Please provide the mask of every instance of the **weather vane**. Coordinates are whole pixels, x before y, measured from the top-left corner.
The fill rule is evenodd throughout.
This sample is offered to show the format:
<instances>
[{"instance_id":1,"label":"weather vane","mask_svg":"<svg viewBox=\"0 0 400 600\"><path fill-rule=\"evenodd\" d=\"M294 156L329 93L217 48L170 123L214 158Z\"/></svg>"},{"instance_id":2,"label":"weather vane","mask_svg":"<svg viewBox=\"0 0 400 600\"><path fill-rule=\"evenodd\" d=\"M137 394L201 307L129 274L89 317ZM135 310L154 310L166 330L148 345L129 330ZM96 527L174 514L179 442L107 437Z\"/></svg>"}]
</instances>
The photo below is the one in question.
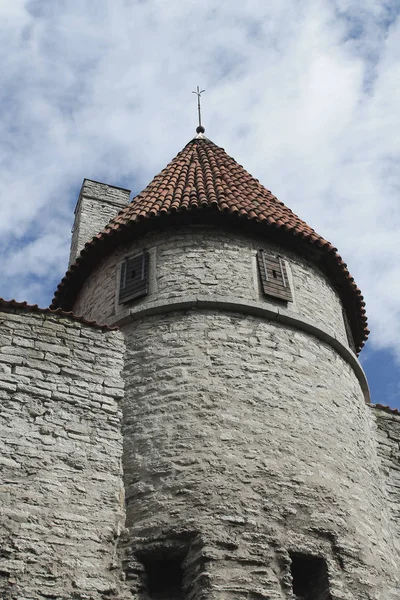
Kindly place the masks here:
<instances>
[{"instance_id":1,"label":"weather vane","mask_svg":"<svg viewBox=\"0 0 400 600\"><path fill-rule=\"evenodd\" d=\"M197 91L195 91L191 92L197 95L198 103L198 116L199 124L195 131L198 133L204 133L206 129L202 126L201 121L201 94L206 91L204 90L200 90L199 86L197 86Z\"/></svg>"}]
</instances>

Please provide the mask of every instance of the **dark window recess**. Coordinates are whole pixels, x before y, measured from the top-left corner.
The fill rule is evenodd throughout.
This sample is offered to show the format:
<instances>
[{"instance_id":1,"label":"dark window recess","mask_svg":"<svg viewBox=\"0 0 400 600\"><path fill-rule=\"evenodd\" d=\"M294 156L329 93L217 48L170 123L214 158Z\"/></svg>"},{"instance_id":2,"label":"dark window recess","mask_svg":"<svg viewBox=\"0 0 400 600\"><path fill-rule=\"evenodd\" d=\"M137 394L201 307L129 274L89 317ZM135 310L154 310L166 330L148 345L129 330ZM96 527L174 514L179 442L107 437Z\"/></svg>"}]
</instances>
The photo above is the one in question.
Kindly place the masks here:
<instances>
[{"instance_id":1,"label":"dark window recess","mask_svg":"<svg viewBox=\"0 0 400 600\"><path fill-rule=\"evenodd\" d=\"M292 301L292 296L291 292L285 264L282 258L270 255L264 252L264 250L259 250L257 253L257 260L263 291L265 295L277 298L286 301Z\"/></svg>"},{"instance_id":2,"label":"dark window recess","mask_svg":"<svg viewBox=\"0 0 400 600\"><path fill-rule=\"evenodd\" d=\"M353 336L352 333L349 320L346 312L343 308L342 312L345 328L349 346L356 354L356 349Z\"/></svg>"},{"instance_id":3,"label":"dark window recess","mask_svg":"<svg viewBox=\"0 0 400 600\"><path fill-rule=\"evenodd\" d=\"M149 272L149 253L144 250L141 254L125 259L121 266L120 279L119 302L121 304L126 302L148 294Z\"/></svg>"},{"instance_id":4,"label":"dark window recess","mask_svg":"<svg viewBox=\"0 0 400 600\"><path fill-rule=\"evenodd\" d=\"M153 560L146 558L141 562L144 566L146 575L146 585L149 596L152 600L182 600L183 596L183 573L181 561L177 559L157 559Z\"/></svg>"},{"instance_id":5,"label":"dark window recess","mask_svg":"<svg viewBox=\"0 0 400 600\"><path fill-rule=\"evenodd\" d=\"M293 593L296 600L333 600L329 588L329 584L328 573L326 563L324 558L307 555L294 553L290 555L291 559L291 572L293 583Z\"/></svg>"}]
</instances>

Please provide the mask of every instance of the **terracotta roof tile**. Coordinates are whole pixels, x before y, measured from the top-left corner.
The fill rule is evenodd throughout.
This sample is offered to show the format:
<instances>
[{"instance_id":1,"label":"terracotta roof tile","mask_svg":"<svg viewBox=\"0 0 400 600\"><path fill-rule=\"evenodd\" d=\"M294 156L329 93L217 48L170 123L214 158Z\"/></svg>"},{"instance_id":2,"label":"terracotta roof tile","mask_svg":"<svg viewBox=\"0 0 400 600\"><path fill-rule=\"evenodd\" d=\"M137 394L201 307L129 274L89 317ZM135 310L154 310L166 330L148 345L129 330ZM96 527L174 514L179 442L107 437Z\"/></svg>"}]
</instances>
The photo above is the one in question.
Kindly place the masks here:
<instances>
[{"instance_id":1,"label":"terracotta roof tile","mask_svg":"<svg viewBox=\"0 0 400 600\"><path fill-rule=\"evenodd\" d=\"M386 405L378 404L374 404L376 405L372 405L372 407L387 413L392 414L398 416L400 416L400 411L396 408L392 408Z\"/></svg>"},{"instance_id":2,"label":"terracotta roof tile","mask_svg":"<svg viewBox=\"0 0 400 600\"><path fill-rule=\"evenodd\" d=\"M357 350L361 349L368 335L367 323L361 294L349 273L346 265L338 254L335 247L319 235L263 186L221 148L203 136L199 136L186 145L182 151L160 172L142 192L107 225L105 229L86 244L76 262L69 270L56 291L52 307L65 307L65 297L69 296L69 308L71 305L71 286L78 291L83 277L78 275L82 267L91 255L99 249L99 243L144 219L195 209L212 209L263 224L276 230L281 230L283 234L301 238L328 257L339 285L345 289L343 301L348 311Z\"/></svg>"}]
</instances>

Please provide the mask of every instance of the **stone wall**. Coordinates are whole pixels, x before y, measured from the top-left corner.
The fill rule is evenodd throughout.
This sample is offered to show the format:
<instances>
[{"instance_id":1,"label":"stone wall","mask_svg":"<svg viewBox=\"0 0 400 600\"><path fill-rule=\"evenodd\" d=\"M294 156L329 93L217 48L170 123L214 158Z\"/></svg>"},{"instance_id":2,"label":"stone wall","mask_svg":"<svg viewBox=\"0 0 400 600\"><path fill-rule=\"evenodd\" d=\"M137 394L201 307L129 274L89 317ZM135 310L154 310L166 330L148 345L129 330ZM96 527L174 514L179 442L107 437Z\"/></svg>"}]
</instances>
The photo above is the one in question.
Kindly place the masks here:
<instances>
[{"instance_id":1,"label":"stone wall","mask_svg":"<svg viewBox=\"0 0 400 600\"><path fill-rule=\"evenodd\" d=\"M94 181L85 179L82 186L75 211L75 219L72 234L69 265L74 263L85 243L91 240L93 236L102 231L107 223L118 214L117 213L129 203L130 194L130 190L125 189Z\"/></svg>"},{"instance_id":2,"label":"stone wall","mask_svg":"<svg viewBox=\"0 0 400 600\"><path fill-rule=\"evenodd\" d=\"M328 346L309 335L263 319L222 311L190 310L148 317L124 326L127 348L125 369L126 391L124 406L126 508L131 554L139 559L127 572L131 586L141 586L139 558L181 544L187 553L183 559L185 598L256 599L291 600L290 552L323 557L327 563L332 600L399 600L399 573L391 525L376 448L373 423L358 381L349 365Z\"/></svg>"},{"instance_id":3,"label":"stone wall","mask_svg":"<svg viewBox=\"0 0 400 600\"><path fill-rule=\"evenodd\" d=\"M168 302L196 295L234 299L244 302L259 302L267 308L279 309L281 313L306 319L323 328L348 347L348 342L342 314L342 306L338 295L325 275L314 265L283 248L269 244L260 238L253 238L233 232L193 227L176 231L168 230L162 233L149 234L139 241L116 250L114 254L104 259L84 284L74 307L76 313L103 322L113 322L127 313L129 306L143 306L155 300ZM150 251L150 294L144 298L128 305L119 305L117 296L119 267L124 258L145 248ZM263 295L257 270L256 253L260 247L271 253L279 253L285 258L293 294L293 301L286 304Z\"/></svg>"},{"instance_id":4,"label":"stone wall","mask_svg":"<svg viewBox=\"0 0 400 600\"><path fill-rule=\"evenodd\" d=\"M97 600L128 597L123 594L116 546L124 520L124 505L121 462L122 448L120 403L123 395L121 373L124 344L120 332L106 332L57 315L0 308L0 468L1 472L0 579L0 598L23 600L56 599Z\"/></svg>"},{"instance_id":5,"label":"stone wall","mask_svg":"<svg viewBox=\"0 0 400 600\"><path fill-rule=\"evenodd\" d=\"M376 406L371 408L377 425L377 434L378 448L382 463L382 473L384 474L387 494L392 517L393 538L400 558L400 415L384 407Z\"/></svg>"},{"instance_id":6,"label":"stone wall","mask_svg":"<svg viewBox=\"0 0 400 600\"><path fill-rule=\"evenodd\" d=\"M125 567L129 585L136 594L146 582L146 563L171 556L181 559L185 600L217 598L224 600L294 600L289 558L298 553L326 560L332 600L400 600L398 564L391 519L376 440L376 427L364 398L354 364L331 342L293 323L307 321L348 347L339 295L323 272L304 258L260 239L233 232L195 226L149 234L105 258L84 284L73 309L91 319L121 323L127 347L124 371L126 393L123 405L124 467L128 535L125 550ZM119 305L117 296L120 261L147 248L151 257L149 295L126 305ZM286 305L262 294L255 257L259 248L284 256L295 301ZM175 310L171 305L192 298L210 298L209 307ZM278 314L293 317L284 324L245 308L256 305ZM233 299L244 307L240 313L226 307Z\"/></svg>"}]
</instances>

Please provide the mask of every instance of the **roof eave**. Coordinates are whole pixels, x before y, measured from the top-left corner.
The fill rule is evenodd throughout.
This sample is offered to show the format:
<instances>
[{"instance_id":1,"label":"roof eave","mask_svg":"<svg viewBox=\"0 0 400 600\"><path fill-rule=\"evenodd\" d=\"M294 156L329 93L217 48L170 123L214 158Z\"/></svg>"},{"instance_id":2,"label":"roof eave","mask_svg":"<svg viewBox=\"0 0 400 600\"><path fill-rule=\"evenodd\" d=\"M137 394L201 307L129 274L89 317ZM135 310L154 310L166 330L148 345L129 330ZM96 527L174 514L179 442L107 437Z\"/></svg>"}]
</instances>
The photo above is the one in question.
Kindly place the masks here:
<instances>
[{"instance_id":1,"label":"roof eave","mask_svg":"<svg viewBox=\"0 0 400 600\"><path fill-rule=\"evenodd\" d=\"M227 213L209 206L188 210L164 213L154 216L141 217L126 224L120 224L117 229L109 228L106 233L100 233L85 245L76 261L69 269L57 288L50 308L53 310L59 308L65 311L71 311L84 281L105 256L115 248L140 236L150 230L163 229L184 222L189 223L195 220L208 221L213 220L223 227L236 225L264 236L267 231L269 238L276 242L293 248L309 256L314 251L319 257L319 261L330 278L336 285L348 315L357 351L361 350L368 336L367 321L365 313L365 303L361 294L336 248L324 240L324 244L281 226L250 218L246 215Z\"/></svg>"}]
</instances>

